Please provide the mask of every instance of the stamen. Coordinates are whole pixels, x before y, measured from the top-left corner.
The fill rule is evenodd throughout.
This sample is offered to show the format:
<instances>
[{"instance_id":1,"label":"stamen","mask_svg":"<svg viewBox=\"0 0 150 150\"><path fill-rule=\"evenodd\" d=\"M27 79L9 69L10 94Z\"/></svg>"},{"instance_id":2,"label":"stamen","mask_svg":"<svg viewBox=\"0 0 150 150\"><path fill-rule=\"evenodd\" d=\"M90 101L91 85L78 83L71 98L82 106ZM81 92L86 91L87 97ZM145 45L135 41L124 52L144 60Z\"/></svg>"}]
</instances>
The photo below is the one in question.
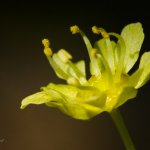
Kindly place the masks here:
<instances>
[{"instance_id":1,"label":"stamen","mask_svg":"<svg viewBox=\"0 0 150 150\"><path fill-rule=\"evenodd\" d=\"M44 52L50 64L54 70L58 77L62 78L63 79L67 79L68 78L68 74L66 74L66 71L65 73L63 69L62 69L60 64L58 64L58 61L61 59L59 57L55 59L56 54L53 55L53 57L51 57L52 55L52 51L50 47L49 49L50 43L48 39L44 39L43 38L42 43L44 46Z\"/></svg>"},{"instance_id":2,"label":"stamen","mask_svg":"<svg viewBox=\"0 0 150 150\"><path fill-rule=\"evenodd\" d=\"M91 51L91 56L95 58L97 58L97 49L93 48Z\"/></svg>"},{"instance_id":3,"label":"stamen","mask_svg":"<svg viewBox=\"0 0 150 150\"><path fill-rule=\"evenodd\" d=\"M88 51L90 57L91 59L91 54L90 53L92 49L92 46L89 40L85 34L83 34L85 33L81 31L77 25L70 27L71 32L74 34L76 33L80 33L83 39Z\"/></svg>"},{"instance_id":4,"label":"stamen","mask_svg":"<svg viewBox=\"0 0 150 150\"><path fill-rule=\"evenodd\" d=\"M103 37L104 38L109 38L109 34L102 28L99 28L95 26L93 26L92 29L93 33L97 34L101 34Z\"/></svg>"},{"instance_id":5,"label":"stamen","mask_svg":"<svg viewBox=\"0 0 150 150\"><path fill-rule=\"evenodd\" d=\"M100 33L99 29L95 26L93 26L92 29L93 33L97 34L101 34Z\"/></svg>"},{"instance_id":6,"label":"stamen","mask_svg":"<svg viewBox=\"0 0 150 150\"><path fill-rule=\"evenodd\" d=\"M72 27L71 25L70 30L72 33L73 34L79 33L80 31L79 27L76 25L73 26Z\"/></svg>"},{"instance_id":7,"label":"stamen","mask_svg":"<svg viewBox=\"0 0 150 150\"><path fill-rule=\"evenodd\" d=\"M103 47L102 54L108 64L110 69L111 69L112 74L116 73L115 72L114 56L114 52L112 46L111 39L110 41L109 34L102 28L100 28L96 26L93 26L92 29L93 33L97 34L101 34L104 39L103 38L104 43L102 44L104 44L106 48L104 49Z\"/></svg>"},{"instance_id":8,"label":"stamen","mask_svg":"<svg viewBox=\"0 0 150 150\"><path fill-rule=\"evenodd\" d=\"M51 48L49 48L50 43L48 39L44 39L43 38L42 43L44 46L44 52L47 57L48 57L52 56L52 52Z\"/></svg>"},{"instance_id":9,"label":"stamen","mask_svg":"<svg viewBox=\"0 0 150 150\"><path fill-rule=\"evenodd\" d=\"M43 39L42 41L42 45L43 44L45 48L48 48L50 44L49 40L47 39Z\"/></svg>"},{"instance_id":10,"label":"stamen","mask_svg":"<svg viewBox=\"0 0 150 150\"><path fill-rule=\"evenodd\" d=\"M92 70L94 69L96 71L92 71L92 73L92 74L96 74L96 75L100 73L100 69L98 63L96 59L97 59L96 56L96 52L97 51L93 50L93 48L89 40L83 31L79 29L79 27L75 25L76 26L72 26L71 29L71 30L73 34L78 33L80 33L81 37L82 37L88 51L88 52L90 59L91 63L91 67L94 68Z\"/></svg>"}]
</instances>

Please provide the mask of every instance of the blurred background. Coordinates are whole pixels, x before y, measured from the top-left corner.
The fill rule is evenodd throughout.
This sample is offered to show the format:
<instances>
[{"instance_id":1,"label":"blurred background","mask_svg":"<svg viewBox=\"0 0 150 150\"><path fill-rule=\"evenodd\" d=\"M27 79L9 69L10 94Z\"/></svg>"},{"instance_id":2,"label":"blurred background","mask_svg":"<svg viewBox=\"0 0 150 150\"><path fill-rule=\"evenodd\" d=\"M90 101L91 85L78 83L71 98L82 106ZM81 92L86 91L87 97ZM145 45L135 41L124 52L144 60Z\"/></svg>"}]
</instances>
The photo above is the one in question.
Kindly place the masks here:
<instances>
[{"instance_id":1,"label":"blurred background","mask_svg":"<svg viewBox=\"0 0 150 150\"><path fill-rule=\"evenodd\" d=\"M84 44L80 36L70 34L69 26L77 24L87 35L91 39L92 43L100 37L91 33L91 27L95 25L103 27L109 32L113 31L119 33L125 25L135 22L141 22L143 26L145 35L145 39L141 50L141 54L146 51L150 50L150 10L144 1L131 3L132 2L123 1L118 3L113 1L87 1L83 2L73 1L64 2L54 1L29 1L21 0L19 1L11 1L1 2L0 9L0 150L125 150L117 131L110 117L107 113L103 113L88 121L83 121L75 120L63 114L57 109L49 108L43 105L37 106L32 105L23 110L20 110L21 100L27 96L38 91L41 86L46 86L49 82L60 83L65 83L58 79L49 65L43 53L43 46L40 41L44 38L48 38L51 42L51 46L54 52L62 48L68 50L74 57L74 61L85 59L88 64L87 52ZM140 89L137 98L126 103L120 109L137 150L149 150L150 132L150 119L149 115L150 111L150 94L148 89L150 88L150 82Z\"/></svg>"}]
</instances>

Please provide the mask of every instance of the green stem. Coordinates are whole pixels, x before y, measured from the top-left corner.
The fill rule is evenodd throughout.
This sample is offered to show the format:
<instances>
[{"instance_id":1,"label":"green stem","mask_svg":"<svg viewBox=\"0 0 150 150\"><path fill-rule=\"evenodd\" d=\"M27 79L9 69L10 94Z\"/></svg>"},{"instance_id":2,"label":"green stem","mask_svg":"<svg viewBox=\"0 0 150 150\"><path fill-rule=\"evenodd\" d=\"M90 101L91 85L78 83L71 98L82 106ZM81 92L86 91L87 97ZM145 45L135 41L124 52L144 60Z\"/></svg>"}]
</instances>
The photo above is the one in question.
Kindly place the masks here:
<instances>
[{"instance_id":1,"label":"green stem","mask_svg":"<svg viewBox=\"0 0 150 150\"><path fill-rule=\"evenodd\" d=\"M125 125L122 117L119 111L120 110L115 109L117 110L113 110L110 114L111 117L114 123L115 124L118 131L120 135L126 149L127 150L136 150L132 141L129 134L127 129Z\"/></svg>"}]
</instances>

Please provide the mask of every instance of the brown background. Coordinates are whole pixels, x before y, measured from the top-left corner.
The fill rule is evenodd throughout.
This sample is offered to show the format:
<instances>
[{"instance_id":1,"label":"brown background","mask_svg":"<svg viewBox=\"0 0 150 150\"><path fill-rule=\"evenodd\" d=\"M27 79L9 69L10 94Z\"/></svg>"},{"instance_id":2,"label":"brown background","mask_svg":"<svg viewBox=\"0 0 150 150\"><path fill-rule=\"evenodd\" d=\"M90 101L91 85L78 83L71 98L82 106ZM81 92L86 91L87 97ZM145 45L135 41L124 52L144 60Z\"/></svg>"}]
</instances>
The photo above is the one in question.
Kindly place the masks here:
<instances>
[{"instance_id":1,"label":"brown background","mask_svg":"<svg viewBox=\"0 0 150 150\"><path fill-rule=\"evenodd\" d=\"M73 36L69 30L70 25L78 24L90 38L92 42L98 38L97 36L91 33L91 26L96 25L104 27L108 31L112 31L120 33L121 30L126 24L139 21L143 24L144 31L146 36L142 48L141 53L150 50L150 23L149 15L150 11L144 1L132 4L128 2L121 2L120 3L98 1L86 2L80 2L74 1L63 3L52 1L28 2L23 0L18 2L11 2L1 3L0 7L0 150L125 150L119 136L108 114L104 113L88 121L83 121L75 120L63 114L59 111L55 109L50 109L44 106L30 106L24 110L19 110L21 100L28 95L38 91L41 86L45 86L50 82L60 83L62 81L57 78L48 63L42 51L43 47L40 41L45 37L50 39L55 52L61 48L65 48L67 50L74 56L74 60L85 59L88 63L88 59L85 53L86 50L84 44L79 36ZM141 88L136 99L129 101L120 108L125 120L127 126L135 144L138 150L149 150L150 131L149 126L150 126L149 109L150 103L149 99L150 95L149 90L150 84L148 84Z\"/></svg>"}]
</instances>

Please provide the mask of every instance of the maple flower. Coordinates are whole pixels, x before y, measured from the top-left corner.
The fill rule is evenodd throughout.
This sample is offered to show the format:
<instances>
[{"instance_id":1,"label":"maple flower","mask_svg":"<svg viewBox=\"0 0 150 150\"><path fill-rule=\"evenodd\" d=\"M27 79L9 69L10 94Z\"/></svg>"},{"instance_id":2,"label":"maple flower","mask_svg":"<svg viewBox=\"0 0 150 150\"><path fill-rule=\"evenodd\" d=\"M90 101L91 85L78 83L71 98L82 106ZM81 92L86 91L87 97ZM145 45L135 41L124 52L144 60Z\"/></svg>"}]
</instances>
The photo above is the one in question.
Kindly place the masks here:
<instances>
[{"instance_id":1,"label":"maple flower","mask_svg":"<svg viewBox=\"0 0 150 150\"><path fill-rule=\"evenodd\" d=\"M23 109L30 104L45 104L50 107L55 107L59 109L66 114L76 119L86 120L91 118L105 111L110 113L117 108L126 102L127 100L135 98L137 94L137 90L147 82L150 78L150 52L146 52L142 55L140 60L139 67L133 74L128 74L138 59L141 47L144 39L144 35L143 30L141 23L137 22L128 25L123 28L121 34L114 33L112 32L108 33L102 28L94 26L92 28L93 33L97 34L101 34L101 38L92 45L87 37L84 33L79 27L75 25L70 28L73 35L77 33L81 35L88 51L89 56L90 60L90 69L91 77L87 80L85 68L85 63L83 60L76 62L72 62L72 57L70 53L63 49L59 50L58 52L53 54L51 49L49 40L45 39L42 42L44 46L44 52L50 64L59 78L66 80L67 84L58 84L50 83L46 86L41 88L41 91L38 92L23 99L21 106L21 109ZM116 38L117 42L111 39L112 36Z\"/></svg>"}]
</instances>

